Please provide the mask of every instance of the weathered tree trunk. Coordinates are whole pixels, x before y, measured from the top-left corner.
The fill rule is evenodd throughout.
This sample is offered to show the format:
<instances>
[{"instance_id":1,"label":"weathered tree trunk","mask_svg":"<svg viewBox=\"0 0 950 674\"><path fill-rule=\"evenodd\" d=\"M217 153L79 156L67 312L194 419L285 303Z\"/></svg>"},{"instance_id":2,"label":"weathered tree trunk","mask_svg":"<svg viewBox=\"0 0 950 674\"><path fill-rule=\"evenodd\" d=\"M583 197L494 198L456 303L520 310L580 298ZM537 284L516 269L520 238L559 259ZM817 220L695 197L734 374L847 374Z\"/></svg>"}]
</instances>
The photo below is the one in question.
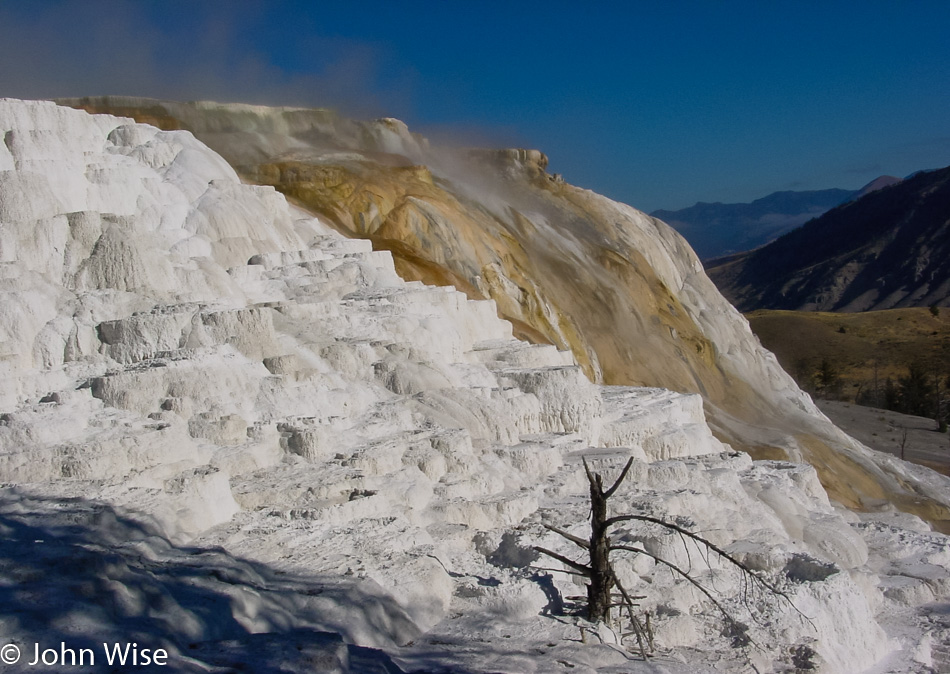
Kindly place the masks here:
<instances>
[{"instance_id":1,"label":"weathered tree trunk","mask_svg":"<svg viewBox=\"0 0 950 674\"><path fill-rule=\"evenodd\" d=\"M589 544L591 573L588 588L588 619L593 622L602 622L609 623L609 614L611 603L611 595L614 583L609 560L610 541L607 532L607 497L603 489L601 475L596 474L590 482L591 514L591 533Z\"/></svg>"},{"instance_id":2,"label":"weathered tree trunk","mask_svg":"<svg viewBox=\"0 0 950 674\"><path fill-rule=\"evenodd\" d=\"M587 578L588 619L592 622L609 624L611 605L627 607L633 631L620 637L636 634L641 656L647 660L647 642L652 652L653 640L649 616L645 631L634 613L634 600L644 598L629 595L614 573L609 557L611 551L621 551L644 555L667 567L697 588L719 609L730 624L745 627L734 619L711 593L687 571L642 548L624 544L611 545L608 533L610 527L621 522L638 521L660 526L679 535L683 540L692 539L739 569L752 584L766 589L773 595L782 598L810 623L809 619L796 608L789 597L773 584L752 572L750 568L708 540L673 523L647 515L620 515L608 517L608 500L617 491L633 464L631 457L612 486L605 491L601 475L592 473L585 457L582 461L590 486L591 532L589 541L546 523L544 527L587 551L589 563L584 563L540 546L534 546L534 550L560 562L570 569L569 573ZM614 587L620 591L623 601L618 603L611 601ZM907 432L905 427L902 434L901 453L903 458ZM584 627L580 634L584 639Z\"/></svg>"}]
</instances>

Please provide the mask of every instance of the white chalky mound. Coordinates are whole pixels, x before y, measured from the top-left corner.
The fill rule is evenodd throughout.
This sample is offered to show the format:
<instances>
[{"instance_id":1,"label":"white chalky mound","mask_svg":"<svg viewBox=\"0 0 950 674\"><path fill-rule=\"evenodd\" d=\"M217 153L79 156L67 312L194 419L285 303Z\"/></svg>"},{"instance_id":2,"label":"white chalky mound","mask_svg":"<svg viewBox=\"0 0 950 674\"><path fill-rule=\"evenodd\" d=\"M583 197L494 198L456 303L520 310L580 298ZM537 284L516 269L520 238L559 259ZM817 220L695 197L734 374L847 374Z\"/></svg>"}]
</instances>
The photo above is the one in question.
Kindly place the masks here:
<instances>
[{"instance_id":1,"label":"white chalky mound","mask_svg":"<svg viewBox=\"0 0 950 674\"><path fill-rule=\"evenodd\" d=\"M342 237L291 207L273 189L242 185L229 165L185 132L170 132L39 102L2 100L0 108L0 477L1 635L21 644L133 639L169 650L176 671L220 671L240 664L254 671L600 671L788 671L797 666L829 672L935 671L947 663L950 545L910 515L857 516L831 506L810 466L751 460L716 441L705 422L700 397L662 390L594 386L564 351L517 342L490 302L472 302L456 291L400 281L387 254ZM743 578L726 564L648 525L618 528L617 537L693 570L748 627L747 637L724 631L725 622L692 586L639 557L617 562L618 572L653 614L659 656L648 665L631 658L607 631L581 645L578 619L562 610L584 589L565 574L541 571L530 546L539 543L573 555L570 545L540 525L557 524L583 536L587 509L582 457L611 478L632 455L635 465L613 504L619 511L653 514L690 527L782 585L806 619L783 602L744 593Z\"/></svg>"}]
</instances>

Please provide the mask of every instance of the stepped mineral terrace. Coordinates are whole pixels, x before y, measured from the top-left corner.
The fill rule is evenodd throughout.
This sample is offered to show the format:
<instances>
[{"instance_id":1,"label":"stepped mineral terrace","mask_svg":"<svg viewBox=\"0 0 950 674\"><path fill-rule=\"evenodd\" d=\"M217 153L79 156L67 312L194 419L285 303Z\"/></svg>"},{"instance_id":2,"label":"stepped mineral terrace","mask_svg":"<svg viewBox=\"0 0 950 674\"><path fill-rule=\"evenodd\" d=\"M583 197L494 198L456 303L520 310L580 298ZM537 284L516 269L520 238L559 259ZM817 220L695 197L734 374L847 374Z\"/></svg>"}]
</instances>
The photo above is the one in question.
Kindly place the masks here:
<instances>
[{"instance_id":1,"label":"stepped mineral terrace","mask_svg":"<svg viewBox=\"0 0 950 674\"><path fill-rule=\"evenodd\" d=\"M760 459L786 459L811 463L828 494L839 503L866 510L888 501L950 533L946 490L935 492L907 480L903 469L866 452L826 419L754 337L743 319L715 288L686 242L663 222L547 173L547 157L538 150L465 150L433 146L398 120L356 121L326 110L196 102L182 103L129 97L98 97L64 101L91 111L131 116L167 130L189 130L229 162L245 182L272 186L344 235L371 240L375 249L392 251L396 271L403 279L456 287L472 299L495 299L499 316L512 321L515 336L569 350L592 381L617 385L658 387L702 395L707 419L717 438Z\"/></svg>"},{"instance_id":2,"label":"stepped mineral terrace","mask_svg":"<svg viewBox=\"0 0 950 674\"><path fill-rule=\"evenodd\" d=\"M920 519L889 509L861 515L831 504L811 466L752 459L713 438L699 397L658 389L593 385L568 352L518 341L491 301L474 301L457 291L399 279L390 254L340 236L269 188L241 184L232 167L191 135L42 103L4 100L0 102L0 369L0 588L0 635L32 657L33 645L87 647L111 640L167 649L173 671L401 672L713 672L936 672L950 667L950 543ZM575 612L583 584L531 550L539 544L576 557L570 543L541 526L549 523L586 537L587 489L581 459L611 479L631 456L634 466L611 503L615 511L654 515L696 531L778 584L794 604L751 590L737 570L677 536L643 523L617 527L616 538L692 570L744 627L729 626L695 587L641 555L616 559L618 573L652 619L657 655L645 664L607 628L592 628ZM921 493L949 493L947 479L895 460L889 468Z\"/></svg>"}]
</instances>

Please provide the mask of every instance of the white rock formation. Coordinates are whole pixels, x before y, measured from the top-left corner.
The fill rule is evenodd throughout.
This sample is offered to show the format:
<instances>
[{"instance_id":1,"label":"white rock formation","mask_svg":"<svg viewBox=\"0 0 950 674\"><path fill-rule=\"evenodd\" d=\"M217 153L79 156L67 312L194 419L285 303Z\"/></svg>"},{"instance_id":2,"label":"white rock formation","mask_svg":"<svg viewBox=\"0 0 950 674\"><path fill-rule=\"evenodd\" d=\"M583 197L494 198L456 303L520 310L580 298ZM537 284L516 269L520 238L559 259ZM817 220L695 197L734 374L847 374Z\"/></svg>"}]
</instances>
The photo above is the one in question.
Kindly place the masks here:
<instances>
[{"instance_id":1,"label":"white rock formation","mask_svg":"<svg viewBox=\"0 0 950 674\"><path fill-rule=\"evenodd\" d=\"M922 671L946 665L949 626L934 603L950 597L950 543L911 515L858 516L832 507L810 466L750 460L712 437L698 395L591 385L568 353L516 341L491 302L473 302L454 290L400 281L388 254L340 236L293 208L272 189L241 185L230 166L191 136L42 103L2 100L0 107L0 478L0 578L7 593L0 612L0 634L21 646L133 640L168 649L176 672L243 666L258 671L390 671L446 668L470 672L635 671L784 671L812 666L823 672ZM702 594L642 556L616 562L624 581L653 615L661 665L642 665L602 634L580 645L579 618L561 613L583 589L564 573L539 571L534 543L575 554L541 524L557 524L583 536L587 507L581 458L612 474L632 455L635 465L613 504L618 511L649 513L687 525L781 585L797 608L747 591L741 575L715 557L649 525L621 527L616 537L692 570L749 629L731 633Z\"/></svg>"},{"instance_id":2,"label":"white rock formation","mask_svg":"<svg viewBox=\"0 0 950 674\"><path fill-rule=\"evenodd\" d=\"M166 128L186 128L224 157L247 183L273 186L346 236L371 239L377 249L392 250L396 271L404 279L460 288L471 299L495 299L499 316L512 321L516 336L570 350L592 382L629 386L653 386L702 395L707 421L718 438L758 458L810 462L834 501L864 510L884 501L935 523L946 532L950 526L950 500L944 488L917 477L852 440L825 418L754 336L744 318L719 294L686 241L667 225L628 206L568 184L546 172L547 156L536 150L468 150L433 147L397 120L355 121L326 110L196 102L185 103L128 97L65 99L64 103L91 111L125 115Z\"/></svg>"}]
</instances>

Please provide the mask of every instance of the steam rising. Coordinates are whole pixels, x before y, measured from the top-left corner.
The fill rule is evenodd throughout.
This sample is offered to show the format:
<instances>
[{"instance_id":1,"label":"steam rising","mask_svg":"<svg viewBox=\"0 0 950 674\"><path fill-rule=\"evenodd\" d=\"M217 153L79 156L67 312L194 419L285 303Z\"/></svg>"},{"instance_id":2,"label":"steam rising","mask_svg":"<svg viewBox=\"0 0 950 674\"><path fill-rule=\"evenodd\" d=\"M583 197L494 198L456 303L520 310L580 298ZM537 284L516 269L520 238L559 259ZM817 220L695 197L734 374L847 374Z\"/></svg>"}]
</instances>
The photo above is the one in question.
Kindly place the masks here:
<instances>
[{"instance_id":1,"label":"steam rising","mask_svg":"<svg viewBox=\"0 0 950 674\"><path fill-rule=\"evenodd\" d=\"M155 4L93 0L81 2L50 2L0 6L0 97L43 98L97 95L129 95L185 100L213 100L339 108L343 113L358 116L405 115L411 111L412 73L407 71L382 76L387 53L378 45L308 34L304 48L311 65L308 72L291 72L280 67L250 42L247 33L256 15L265 10L258 3L240 2L203 5L175 0Z\"/></svg>"}]
</instances>

